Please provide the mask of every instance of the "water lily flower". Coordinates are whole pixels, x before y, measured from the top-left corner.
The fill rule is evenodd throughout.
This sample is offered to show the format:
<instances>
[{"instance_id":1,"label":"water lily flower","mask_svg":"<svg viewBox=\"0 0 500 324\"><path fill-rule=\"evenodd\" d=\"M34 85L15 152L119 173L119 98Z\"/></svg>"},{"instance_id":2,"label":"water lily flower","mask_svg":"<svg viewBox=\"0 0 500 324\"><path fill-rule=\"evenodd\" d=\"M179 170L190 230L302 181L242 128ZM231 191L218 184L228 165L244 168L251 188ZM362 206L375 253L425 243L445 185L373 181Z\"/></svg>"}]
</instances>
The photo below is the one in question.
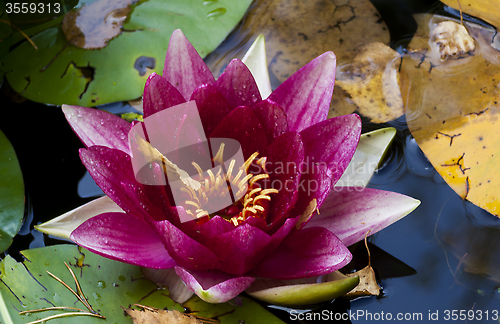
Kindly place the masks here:
<instances>
[{"instance_id":1,"label":"water lily flower","mask_svg":"<svg viewBox=\"0 0 500 324\"><path fill-rule=\"evenodd\" d=\"M334 187L351 160L360 137L361 123L357 114L327 119L335 77L336 58L332 52L322 54L294 74L266 98L262 98L251 71L238 59L232 61L217 81L194 48L178 29L171 38L162 75L151 74L144 89L144 119L173 106L190 101L195 102L208 138L230 138L239 141L246 161L243 165L234 166L234 170L243 169L249 173L243 180L236 177L236 171L229 175L216 175L196 192L190 194L193 199L218 192L215 180L235 185L245 180L248 184L246 194L231 206L210 215L200 212L197 219L189 222L181 222L189 210L172 204L168 185L152 186L138 182L133 171L129 138L130 124L116 116L94 109L72 106L62 106L69 124L87 147L80 150L81 160L95 181L117 207L87 219L70 234L71 240L95 253L113 259L153 269L173 269L189 289L206 301L215 303L228 301L249 287L257 277L285 280L317 276L337 271L353 258L346 246L361 240L368 230L373 234L410 212L419 204L416 200L396 193L349 187ZM108 210L110 201L99 200L103 207L96 206L96 210ZM196 211L203 211L203 202L194 201ZM251 165L260 167L257 172L252 172Z\"/></svg>"}]
</instances>

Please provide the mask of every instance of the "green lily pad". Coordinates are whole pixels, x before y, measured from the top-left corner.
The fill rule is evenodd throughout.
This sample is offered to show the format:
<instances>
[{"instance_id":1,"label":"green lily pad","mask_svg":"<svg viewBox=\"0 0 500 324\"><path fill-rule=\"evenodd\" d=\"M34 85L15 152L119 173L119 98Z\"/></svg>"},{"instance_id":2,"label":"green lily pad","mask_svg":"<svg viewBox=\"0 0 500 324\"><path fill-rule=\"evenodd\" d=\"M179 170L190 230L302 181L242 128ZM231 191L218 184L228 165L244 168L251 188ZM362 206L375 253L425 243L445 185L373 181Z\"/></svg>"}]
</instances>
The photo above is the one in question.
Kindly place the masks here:
<instances>
[{"instance_id":1,"label":"green lily pad","mask_svg":"<svg viewBox=\"0 0 500 324\"><path fill-rule=\"evenodd\" d=\"M75 283L64 263L65 261L74 272L89 303L95 311L106 317L105 322L101 319L87 316L75 316L60 320L61 323L130 323L130 319L125 316L122 307L127 308L135 303L145 304L153 307L183 310L181 306L169 298L167 290L158 290L156 284L144 279L139 267L104 258L82 249L81 253L76 245L60 245L42 248L26 250L21 253L28 259L21 264L8 255L0 264L2 283L0 289L14 323L23 323L70 311L50 311L20 315L18 312L56 306L68 306L87 310L67 288L48 275L47 270L75 289Z\"/></svg>"},{"instance_id":2,"label":"green lily pad","mask_svg":"<svg viewBox=\"0 0 500 324\"><path fill-rule=\"evenodd\" d=\"M0 130L0 179L3 179L0 183L0 252L4 251L12 244L12 239L18 232L21 226L24 213L24 186L22 173L14 149L4 134Z\"/></svg>"},{"instance_id":3,"label":"green lily pad","mask_svg":"<svg viewBox=\"0 0 500 324\"><path fill-rule=\"evenodd\" d=\"M110 41L106 47L98 50L86 50L69 44L60 26L50 28L32 37L39 50L35 50L28 42L22 44L6 56L1 67L14 90L31 100L56 105L68 104L84 106L94 106L106 103L134 99L141 95L147 77L153 72L161 73L170 36L174 30L180 28L203 57L217 47L243 16L252 0L233 1L229 0L208 1L190 0L165 1L155 0L136 2L122 27L123 31L120 35Z\"/></svg>"}]
</instances>

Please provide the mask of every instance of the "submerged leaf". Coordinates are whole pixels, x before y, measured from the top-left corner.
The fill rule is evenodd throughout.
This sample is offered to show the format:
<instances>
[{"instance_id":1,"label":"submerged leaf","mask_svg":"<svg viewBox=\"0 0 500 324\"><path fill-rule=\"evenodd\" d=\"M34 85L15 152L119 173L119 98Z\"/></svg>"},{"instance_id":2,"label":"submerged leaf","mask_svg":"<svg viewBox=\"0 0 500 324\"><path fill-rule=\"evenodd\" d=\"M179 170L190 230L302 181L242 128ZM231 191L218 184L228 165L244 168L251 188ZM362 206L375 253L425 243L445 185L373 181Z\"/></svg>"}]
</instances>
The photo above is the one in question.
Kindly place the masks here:
<instances>
[{"instance_id":1,"label":"submerged leaf","mask_svg":"<svg viewBox=\"0 0 500 324\"><path fill-rule=\"evenodd\" d=\"M396 129L392 128L385 128L362 134L354 155L350 163L344 172L341 178L337 181L336 186L350 186L365 187L374 173L383 157L388 149L396 133Z\"/></svg>"},{"instance_id":2,"label":"submerged leaf","mask_svg":"<svg viewBox=\"0 0 500 324\"><path fill-rule=\"evenodd\" d=\"M500 182L496 176L500 165L498 150L499 135L497 125L500 108L498 83L500 79L500 67L497 52L489 45L495 31L470 23L465 24L477 43L476 49L473 53L442 61L436 48L429 46L429 31L446 18L436 16L420 24L420 31L409 46L413 54L403 59L402 70L402 91L404 99L408 126L417 143L435 168L443 178L457 194L495 215L500 216Z\"/></svg>"},{"instance_id":3,"label":"submerged leaf","mask_svg":"<svg viewBox=\"0 0 500 324\"><path fill-rule=\"evenodd\" d=\"M108 43L108 41L119 35L122 31L121 27L131 10L130 5L138 0L118 0L112 1L102 0L98 0L82 7L75 11L71 11L66 14L62 23L62 30L70 43L78 47L85 49L96 49L105 47Z\"/></svg>"},{"instance_id":4,"label":"submerged leaf","mask_svg":"<svg viewBox=\"0 0 500 324\"><path fill-rule=\"evenodd\" d=\"M399 77L400 55L385 44L376 42L363 45L357 50L357 54L351 62L338 67L336 85L339 86L349 94L352 101L358 106L357 109L359 113L370 118L373 123L383 123L399 117L404 114L403 105L399 88Z\"/></svg>"},{"instance_id":5,"label":"submerged leaf","mask_svg":"<svg viewBox=\"0 0 500 324\"><path fill-rule=\"evenodd\" d=\"M2 180L0 183L0 252L4 251L12 244L12 239L18 232L22 224L24 212L24 184L21 169L14 150L11 144L4 134L0 130L0 179Z\"/></svg>"},{"instance_id":6,"label":"submerged leaf","mask_svg":"<svg viewBox=\"0 0 500 324\"><path fill-rule=\"evenodd\" d=\"M388 44L391 39L386 25L371 2L367 0L353 0L346 2L320 1L311 6L310 2L287 0L267 1L261 0L250 10L242 27L257 35L264 34L266 41L267 60L271 77L271 83L275 88L308 62L315 58L318 54L333 50L337 58L337 67L351 61L358 47L370 42L379 42ZM340 90L336 88L334 92L331 107L336 113L330 117L350 114L356 110L356 105ZM219 63L213 70L220 70L223 63Z\"/></svg>"}]
</instances>

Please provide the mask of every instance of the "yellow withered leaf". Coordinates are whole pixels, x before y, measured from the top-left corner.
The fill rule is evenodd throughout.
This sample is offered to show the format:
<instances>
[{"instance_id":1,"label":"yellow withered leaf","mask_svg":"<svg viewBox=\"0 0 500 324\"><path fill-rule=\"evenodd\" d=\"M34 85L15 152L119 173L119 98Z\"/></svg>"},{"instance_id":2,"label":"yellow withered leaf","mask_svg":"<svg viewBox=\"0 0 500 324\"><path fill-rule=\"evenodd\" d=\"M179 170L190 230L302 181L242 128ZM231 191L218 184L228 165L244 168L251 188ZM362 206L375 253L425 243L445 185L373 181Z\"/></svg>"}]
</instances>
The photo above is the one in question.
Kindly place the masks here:
<instances>
[{"instance_id":1,"label":"yellow withered leaf","mask_svg":"<svg viewBox=\"0 0 500 324\"><path fill-rule=\"evenodd\" d=\"M445 4L457 10L463 10L463 12L469 15L480 18L493 25L498 28L500 27L500 13L498 5L499 5L498 0L460 0L460 5L457 0L440 0Z\"/></svg>"},{"instance_id":2,"label":"yellow withered leaf","mask_svg":"<svg viewBox=\"0 0 500 324\"><path fill-rule=\"evenodd\" d=\"M411 55L404 57L401 69L402 75L402 91L408 126L417 143L435 168L452 189L462 197L495 215L500 216L500 179L496 176L500 171L500 161L498 124L500 92L498 86L500 82L500 53L493 49L490 44L494 31L471 23L464 23L477 45L474 51L443 60L435 47L430 45L429 36L436 24L449 18L434 16L422 22L414 40L409 44Z\"/></svg>"},{"instance_id":3,"label":"yellow withered leaf","mask_svg":"<svg viewBox=\"0 0 500 324\"><path fill-rule=\"evenodd\" d=\"M390 39L389 32L373 4L367 0L318 1L313 4L307 1L291 0L261 0L250 11L243 27L249 29L254 35L263 34L266 42L267 59L270 71L280 82L284 81L300 68L319 55L327 51L333 51L337 57L338 62L346 61L352 59L354 50L364 44L375 41L388 43Z\"/></svg>"},{"instance_id":4,"label":"yellow withered leaf","mask_svg":"<svg viewBox=\"0 0 500 324\"><path fill-rule=\"evenodd\" d=\"M359 276L359 284L351 291L344 295L344 297L349 298L355 298L363 296L379 296L381 288L379 286L376 280L376 277L373 268L369 265L364 268L358 271L351 274L345 275L348 277L352 277Z\"/></svg>"},{"instance_id":5,"label":"yellow withered leaf","mask_svg":"<svg viewBox=\"0 0 500 324\"><path fill-rule=\"evenodd\" d=\"M403 105L399 88L399 67L401 62L401 58L399 54L388 46L379 42L373 42L362 46L357 49L357 53L352 62L337 66L336 86L339 86L349 94L352 101L357 105L357 109L359 113L370 118L372 122L379 123L383 123L399 117L404 114Z\"/></svg>"}]
</instances>

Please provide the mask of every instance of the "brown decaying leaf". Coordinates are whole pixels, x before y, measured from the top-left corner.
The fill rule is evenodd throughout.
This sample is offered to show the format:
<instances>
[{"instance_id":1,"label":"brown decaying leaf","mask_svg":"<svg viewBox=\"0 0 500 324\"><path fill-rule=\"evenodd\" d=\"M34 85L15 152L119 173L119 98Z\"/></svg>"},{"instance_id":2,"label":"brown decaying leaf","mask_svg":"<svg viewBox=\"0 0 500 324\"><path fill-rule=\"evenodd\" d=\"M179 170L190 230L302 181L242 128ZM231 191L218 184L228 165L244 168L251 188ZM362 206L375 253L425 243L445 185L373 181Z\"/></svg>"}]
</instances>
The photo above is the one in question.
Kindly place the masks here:
<instances>
[{"instance_id":1,"label":"brown decaying leaf","mask_svg":"<svg viewBox=\"0 0 500 324\"><path fill-rule=\"evenodd\" d=\"M402 92L405 105L407 122L411 132L418 144L437 171L457 194L495 215L500 216L500 181L496 175L500 172L500 162L498 148L500 134L497 130L498 116L500 109L499 99L500 61L500 53L491 47L490 43L495 31L469 23L464 23L477 45L473 53L466 53L442 62L439 53L429 45L430 30L438 23L449 18L434 16L421 23L417 35L409 45L412 55L403 59L402 70Z\"/></svg>"},{"instance_id":2,"label":"brown decaying leaf","mask_svg":"<svg viewBox=\"0 0 500 324\"><path fill-rule=\"evenodd\" d=\"M194 317L181 313L176 310L170 311L164 310L152 311L148 309L142 310L126 309L126 313L131 317L134 324L163 324L167 323L178 324L202 324L202 322L198 320Z\"/></svg>"},{"instance_id":3,"label":"brown decaying leaf","mask_svg":"<svg viewBox=\"0 0 500 324\"><path fill-rule=\"evenodd\" d=\"M350 62L355 55L355 51L358 47L371 42L389 43L390 35L386 25L372 3L368 0L314 0L310 1L294 0L259 0L254 3L240 29L249 31L246 35L264 35L266 44L267 60L269 67L272 86L276 87L303 66L319 55L327 51L333 51L337 57L338 65ZM332 112L331 117L348 114L356 111L356 104L343 92L336 87L334 92L331 106ZM227 62L223 59L219 62L208 62L213 71L220 71ZM244 52L237 49L233 52L225 55L225 57L236 57ZM240 48L244 47L244 43L251 43L252 39L243 39Z\"/></svg>"},{"instance_id":4,"label":"brown decaying leaf","mask_svg":"<svg viewBox=\"0 0 500 324\"><path fill-rule=\"evenodd\" d=\"M336 86L338 86L349 94L352 101L358 106L357 109L359 113L370 118L373 123L383 123L399 117L404 114L403 104L399 87L399 67L401 62L400 55L385 44L378 42L374 42L359 47L356 52L357 53L352 62L337 66Z\"/></svg>"},{"instance_id":5,"label":"brown decaying leaf","mask_svg":"<svg viewBox=\"0 0 500 324\"><path fill-rule=\"evenodd\" d=\"M346 277L352 277L359 276L359 284L352 290L342 297L349 298L355 298L365 296L378 296L381 290L377 283L375 274L373 269L371 266L371 256L367 241L367 236L371 230L365 234L364 242L368 255L368 265L363 269L351 274L347 274Z\"/></svg>"},{"instance_id":6,"label":"brown decaying leaf","mask_svg":"<svg viewBox=\"0 0 500 324\"><path fill-rule=\"evenodd\" d=\"M120 34L122 25L131 9L129 6L138 0L117 0L113 1L103 0L98 0L75 11L68 12L63 19L62 28L67 40L72 44L78 47L86 49L97 49L105 47L109 41Z\"/></svg>"}]
</instances>

